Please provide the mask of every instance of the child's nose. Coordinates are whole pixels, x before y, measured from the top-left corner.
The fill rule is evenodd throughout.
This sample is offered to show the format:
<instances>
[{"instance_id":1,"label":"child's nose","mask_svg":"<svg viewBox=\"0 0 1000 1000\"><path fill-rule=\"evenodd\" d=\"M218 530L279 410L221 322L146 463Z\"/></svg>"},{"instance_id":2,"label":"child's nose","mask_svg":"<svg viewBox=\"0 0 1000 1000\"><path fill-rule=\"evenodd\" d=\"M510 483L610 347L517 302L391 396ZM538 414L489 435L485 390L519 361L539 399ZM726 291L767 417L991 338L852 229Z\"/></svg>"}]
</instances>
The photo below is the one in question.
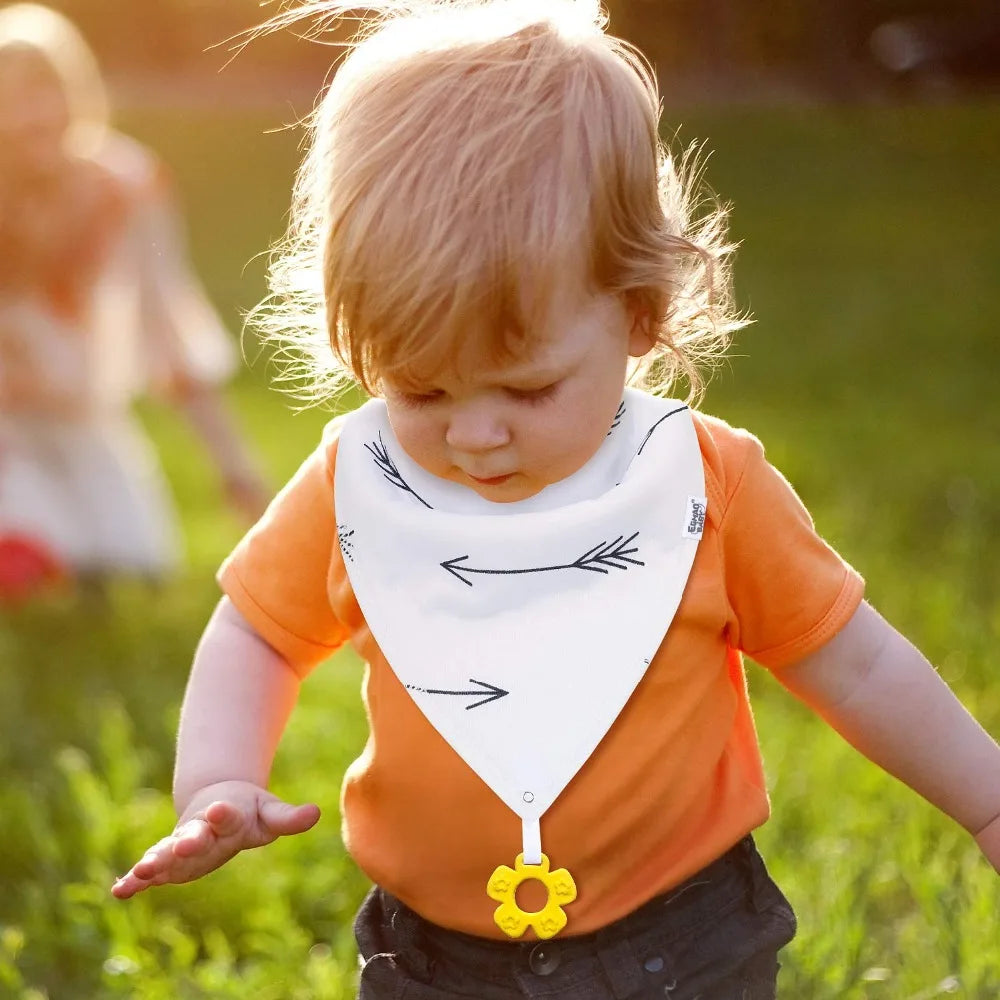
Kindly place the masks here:
<instances>
[{"instance_id":1,"label":"child's nose","mask_svg":"<svg viewBox=\"0 0 1000 1000\"><path fill-rule=\"evenodd\" d=\"M488 451L505 446L510 440L509 428L496 408L488 405L469 404L457 407L451 412L446 433L446 442L449 447L458 452L473 453Z\"/></svg>"}]
</instances>

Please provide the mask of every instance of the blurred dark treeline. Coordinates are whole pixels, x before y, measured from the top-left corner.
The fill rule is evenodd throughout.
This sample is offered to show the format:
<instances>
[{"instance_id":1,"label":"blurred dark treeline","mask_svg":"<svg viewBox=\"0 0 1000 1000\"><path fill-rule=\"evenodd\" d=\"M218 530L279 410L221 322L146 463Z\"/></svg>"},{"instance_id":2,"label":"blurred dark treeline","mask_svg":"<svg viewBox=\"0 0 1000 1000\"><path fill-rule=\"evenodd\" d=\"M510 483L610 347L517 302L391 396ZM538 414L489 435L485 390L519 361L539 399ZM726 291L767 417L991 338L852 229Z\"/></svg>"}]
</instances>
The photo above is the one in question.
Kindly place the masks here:
<instances>
[{"instance_id":1,"label":"blurred dark treeline","mask_svg":"<svg viewBox=\"0 0 1000 1000\"><path fill-rule=\"evenodd\" d=\"M613 31L637 43L655 64L661 81L688 99L718 100L788 95L849 100L900 89L945 90L949 87L996 87L1000 77L1000 5L994 0L647 0L608 0ZM212 94L222 90L252 96L273 88L276 80L314 90L332 61L333 51L325 46L304 44L291 30L258 40L231 62L226 40L262 22L282 7L278 0L263 4L250 0L57 0L52 5L74 19L85 33L112 79L171 81L174 87Z\"/></svg>"}]
</instances>

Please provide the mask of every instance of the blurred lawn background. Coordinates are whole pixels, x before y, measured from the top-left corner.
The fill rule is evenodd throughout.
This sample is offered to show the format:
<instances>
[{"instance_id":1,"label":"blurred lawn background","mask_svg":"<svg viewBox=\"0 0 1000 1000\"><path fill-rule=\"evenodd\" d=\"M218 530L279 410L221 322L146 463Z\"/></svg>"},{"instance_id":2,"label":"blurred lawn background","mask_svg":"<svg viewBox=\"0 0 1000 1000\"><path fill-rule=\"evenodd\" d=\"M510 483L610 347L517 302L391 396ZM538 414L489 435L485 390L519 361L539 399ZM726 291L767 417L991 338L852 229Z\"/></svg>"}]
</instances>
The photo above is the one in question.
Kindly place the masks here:
<instances>
[{"instance_id":1,"label":"blurred lawn background","mask_svg":"<svg viewBox=\"0 0 1000 1000\"><path fill-rule=\"evenodd\" d=\"M711 385L704 408L756 432L809 506L822 533L868 577L868 598L923 649L987 728L1000 735L1000 686L994 680L1000 625L1000 293L1000 104L972 101L945 106L668 110L682 142L703 138L714 152L706 177L734 207L739 299L756 317ZM185 426L165 409L146 404L142 414L158 444L184 516L189 565L177 580L156 590L119 585L104 605L57 600L0 617L0 997L33 1000L244 998L335 1000L352 996L355 964L349 921L366 885L341 849L337 802L341 771L363 746L365 727L358 694L359 664L347 653L326 664L307 683L275 768L273 788L293 801L316 800L325 814L315 831L245 855L198 885L160 889L123 904L109 898L111 880L173 824L168 785L177 712L196 639L218 596L212 574L241 531L222 504L205 459ZM798 1000L923 1000L945 994L979 1000L1000 997L999 886L969 837L856 755L756 667L750 682L772 790L774 817L758 834L762 850L800 915L800 934L783 957L782 997ZM187 208L193 255L212 296L234 330L264 289L262 252L281 232L300 138L275 111L179 111L133 108L121 125L159 150L175 172ZM234 402L277 487L313 446L327 413L292 413L287 400L267 388L268 368L248 343L249 370L231 388Z\"/></svg>"}]
</instances>

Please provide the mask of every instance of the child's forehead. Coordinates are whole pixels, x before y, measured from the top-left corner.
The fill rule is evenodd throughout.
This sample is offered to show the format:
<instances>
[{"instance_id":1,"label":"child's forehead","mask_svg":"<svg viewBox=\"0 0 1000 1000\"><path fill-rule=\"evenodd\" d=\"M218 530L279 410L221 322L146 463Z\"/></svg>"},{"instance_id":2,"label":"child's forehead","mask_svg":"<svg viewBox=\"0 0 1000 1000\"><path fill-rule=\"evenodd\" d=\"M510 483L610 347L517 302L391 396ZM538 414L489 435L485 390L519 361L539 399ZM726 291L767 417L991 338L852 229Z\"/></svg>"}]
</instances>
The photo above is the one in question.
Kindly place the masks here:
<instances>
[{"instance_id":1,"label":"child's forehead","mask_svg":"<svg viewBox=\"0 0 1000 1000\"><path fill-rule=\"evenodd\" d=\"M580 268L567 266L560 277L546 282L518 281L489 308L473 295L443 322L430 324L424 341L411 353L401 353L398 348L383 355L379 366L385 379L397 385L403 382L425 386L440 383L464 383L476 381L534 382L567 367L585 347L580 341L582 332L593 323L590 315L603 296L596 294L579 273Z\"/></svg>"},{"instance_id":2,"label":"child's forehead","mask_svg":"<svg viewBox=\"0 0 1000 1000\"><path fill-rule=\"evenodd\" d=\"M402 365L389 377L392 383L401 388L419 388L492 384L526 384L558 378L573 361L573 345L566 339L540 334L511 338L506 347L500 348L470 338L444 356L424 364Z\"/></svg>"}]
</instances>

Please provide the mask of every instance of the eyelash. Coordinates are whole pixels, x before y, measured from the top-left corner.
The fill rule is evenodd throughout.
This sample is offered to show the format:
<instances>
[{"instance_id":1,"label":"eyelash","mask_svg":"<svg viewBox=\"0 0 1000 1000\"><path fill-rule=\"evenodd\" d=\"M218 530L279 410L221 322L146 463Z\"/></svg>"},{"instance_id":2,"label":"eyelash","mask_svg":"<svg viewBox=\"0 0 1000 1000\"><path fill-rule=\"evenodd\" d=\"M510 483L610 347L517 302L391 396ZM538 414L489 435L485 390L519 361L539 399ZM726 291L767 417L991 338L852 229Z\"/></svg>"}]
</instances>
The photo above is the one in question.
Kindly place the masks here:
<instances>
[{"instance_id":1,"label":"eyelash","mask_svg":"<svg viewBox=\"0 0 1000 1000\"><path fill-rule=\"evenodd\" d=\"M559 382L555 382L541 388L526 390L510 388L505 391L514 399L531 405L536 405L546 402L554 396L559 386ZM441 399L444 394L437 392L425 394L415 393L400 393L399 398L406 406L417 409L429 406Z\"/></svg>"},{"instance_id":2,"label":"eyelash","mask_svg":"<svg viewBox=\"0 0 1000 1000\"><path fill-rule=\"evenodd\" d=\"M417 409L430 405L437 401L441 395L440 393L425 394L413 393L400 393L399 398L406 406Z\"/></svg>"},{"instance_id":3,"label":"eyelash","mask_svg":"<svg viewBox=\"0 0 1000 1000\"><path fill-rule=\"evenodd\" d=\"M517 400L532 404L539 404L548 401L554 396L559 385L558 381L538 389L526 390L509 389L508 392Z\"/></svg>"}]
</instances>

